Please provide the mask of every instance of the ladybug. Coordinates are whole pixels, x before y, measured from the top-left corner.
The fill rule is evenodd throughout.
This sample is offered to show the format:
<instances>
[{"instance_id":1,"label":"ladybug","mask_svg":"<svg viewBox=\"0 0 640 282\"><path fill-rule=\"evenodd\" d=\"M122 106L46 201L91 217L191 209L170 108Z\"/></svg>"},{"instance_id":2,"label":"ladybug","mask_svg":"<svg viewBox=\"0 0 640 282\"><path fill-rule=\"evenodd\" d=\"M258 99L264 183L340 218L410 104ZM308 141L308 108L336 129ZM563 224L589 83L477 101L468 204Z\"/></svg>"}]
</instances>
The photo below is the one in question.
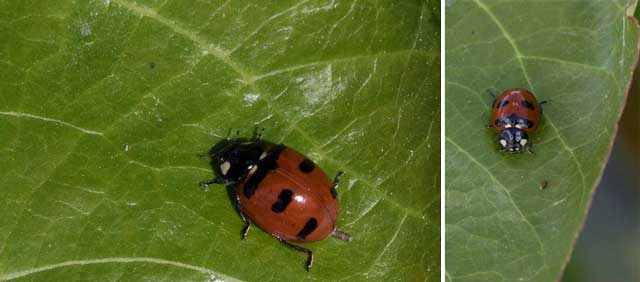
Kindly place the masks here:
<instances>
[{"instance_id":1,"label":"ladybug","mask_svg":"<svg viewBox=\"0 0 640 282\"><path fill-rule=\"evenodd\" d=\"M500 151L507 151L511 153L520 153L524 147L527 147L528 152L533 154L531 141L527 133L534 133L538 127L542 112L541 104L545 104L545 101L539 103L535 96L530 91L520 88L514 88L505 91L493 101L491 123L488 127L493 127L498 134L497 142L500 146Z\"/></svg>"},{"instance_id":2,"label":"ladybug","mask_svg":"<svg viewBox=\"0 0 640 282\"><path fill-rule=\"evenodd\" d=\"M316 242L332 236L345 241L351 241L351 235L336 229L336 225L339 209L336 190L343 172L338 172L334 179L330 179L324 171L308 158L299 152L282 144L276 144L262 140L262 131L254 140L236 138L222 140L208 153L217 176L213 180L202 182L201 186L216 183L226 184L235 194L234 202L245 225L242 231L242 240L246 237L248 230L253 223L289 247L307 255L306 269L308 272L313 263L313 251L292 243Z\"/></svg>"}]
</instances>

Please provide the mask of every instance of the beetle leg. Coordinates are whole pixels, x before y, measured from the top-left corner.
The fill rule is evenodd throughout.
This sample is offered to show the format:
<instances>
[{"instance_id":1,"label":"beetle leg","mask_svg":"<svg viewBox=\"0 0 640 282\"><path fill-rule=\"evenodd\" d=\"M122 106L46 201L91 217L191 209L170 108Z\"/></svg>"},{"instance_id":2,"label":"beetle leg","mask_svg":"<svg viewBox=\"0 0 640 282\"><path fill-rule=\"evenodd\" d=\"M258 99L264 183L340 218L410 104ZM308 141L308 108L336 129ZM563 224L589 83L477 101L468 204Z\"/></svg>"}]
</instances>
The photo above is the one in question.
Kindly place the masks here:
<instances>
[{"instance_id":1,"label":"beetle leg","mask_svg":"<svg viewBox=\"0 0 640 282\"><path fill-rule=\"evenodd\" d=\"M332 189L337 189L339 184L341 180L341 176L345 173L341 171L339 171L334 178L332 186Z\"/></svg>"},{"instance_id":2,"label":"beetle leg","mask_svg":"<svg viewBox=\"0 0 640 282\"><path fill-rule=\"evenodd\" d=\"M350 242L352 238L351 239L351 235L345 232L338 230L334 230L334 233L333 231L332 236L338 239L348 242Z\"/></svg>"},{"instance_id":3,"label":"beetle leg","mask_svg":"<svg viewBox=\"0 0 640 282\"><path fill-rule=\"evenodd\" d=\"M308 256L306 264L306 270L309 271L313 264L314 257L313 256L313 252L309 249L299 246L293 244L280 238L278 238L278 240L287 246L299 252L305 253Z\"/></svg>"},{"instance_id":4,"label":"beetle leg","mask_svg":"<svg viewBox=\"0 0 640 282\"><path fill-rule=\"evenodd\" d=\"M238 206L239 213L241 218L244 223L244 226L242 230L241 240L242 239L243 241L246 237L249 230L251 226L251 221L247 218L239 207ZM239 204L236 200L236 206L240 205Z\"/></svg>"},{"instance_id":5,"label":"beetle leg","mask_svg":"<svg viewBox=\"0 0 640 282\"><path fill-rule=\"evenodd\" d=\"M544 101L542 101L538 103L540 107L541 113L543 112L543 108L542 105L548 103L548 101L546 100Z\"/></svg>"},{"instance_id":6,"label":"beetle leg","mask_svg":"<svg viewBox=\"0 0 640 282\"><path fill-rule=\"evenodd\" d=\"M256 137L256 141L261 141L263 137L265 130L265 129L263 126L258 133Z\"/></svg>"},{"instance_id":7,"label":"beetle leg","mask_svg":"<svg viewBox=\"0 0 640 282\"><path fill-rule=\"evenodd\" d=\"M532 155L536 155L535 154L532 148L533 146L532 141L529 141L529 143L527 147L527 152Z\"/></svg>"},{"instance_id":8,"label":"beetle leg","mask_svg":"<svg viewBox=\"0 0 640 282\"><path fill-rule=\"evenodd\" d=\"M205 188L209 186L209 185L216 184L224 184L225 182L221 179L217 177L214 178L206 181L203 181L199 182L199 184L200 186Z\"/></svg>"}]
</instances>

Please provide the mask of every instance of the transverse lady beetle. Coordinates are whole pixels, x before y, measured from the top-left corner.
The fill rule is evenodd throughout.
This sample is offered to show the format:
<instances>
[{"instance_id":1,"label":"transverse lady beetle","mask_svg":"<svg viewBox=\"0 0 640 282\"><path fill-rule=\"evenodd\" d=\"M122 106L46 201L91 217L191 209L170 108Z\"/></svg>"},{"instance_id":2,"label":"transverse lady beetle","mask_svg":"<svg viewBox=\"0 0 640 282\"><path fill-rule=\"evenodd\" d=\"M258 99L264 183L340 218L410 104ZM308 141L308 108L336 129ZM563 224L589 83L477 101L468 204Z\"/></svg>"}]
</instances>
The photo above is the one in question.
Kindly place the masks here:
<instances>
[{"instance_id":1,"label":"transverse lady beetle","mask_svg":"<svg viewBox=\"0 0 640 282\"><path fill-rule=\"evenodd\" d=\"M545 101L539 103L533 93L525 89L519 88L515 88L504 91L501 95L494 99L492 106L492 113L491 124L487 127L493 127L499 135L497 141L500 146L500 151L507 151L511 153L520 153L522 148L528 145L528 152L533 154L532 147L532 143L529 139L528 133L533 133L538 127L542 113L542 109L540 105L545 103Z\"/></svg>"},{"instance_id":2,"label":"transverse lady beetle","mask_svg":"<svg viewBox=\"0 0 640 282\"><path fill-rule=\"evenodd\" d=\"M336 229L336 225L339 208L336 189L339 183L342 172L338 172L333 181L314 162L295 150L284 145L262 141L262 131L255 140L235 138L222 140L209 153L212 166L216 172L216 178L200 184L205 185L216 183L224 184L235 190L235 203L245 225L242 231L242 240L246 237L248 230L253 223L289 247L307 254L306 268L308 272L313 263L313 254L311 250L291 243L294 242L312 242L322 240L331 235L345 241L351 241L351 235Z\"/></svg>"}]
</instances>

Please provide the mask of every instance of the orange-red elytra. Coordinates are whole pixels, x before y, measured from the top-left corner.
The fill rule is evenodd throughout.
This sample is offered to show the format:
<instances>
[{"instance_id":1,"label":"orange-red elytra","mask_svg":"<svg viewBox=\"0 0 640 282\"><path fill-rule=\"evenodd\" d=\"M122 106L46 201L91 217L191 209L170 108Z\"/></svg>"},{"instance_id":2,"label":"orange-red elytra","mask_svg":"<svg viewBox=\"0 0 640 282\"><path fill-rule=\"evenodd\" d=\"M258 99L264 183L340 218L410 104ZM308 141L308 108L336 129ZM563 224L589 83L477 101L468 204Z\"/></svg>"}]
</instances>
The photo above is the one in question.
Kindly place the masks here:
<instances>
[{"instance_id":1,"label":"orange-red elytra","mask_svg":"<svg viewBox=\"0 0 640 282\"><path fill-rule=\"evenodd\" d=\"M235 189L235 202L241 217L245 224L241 234L244 239L252 223L290 247L307 255L306 269L309 270L313 263L313 254L311 250L291 243L320 241L330 236L347 241L351 239L350 235L336 229L339 207L336 190L342 173L340 171L332 181L325 172L306 156L291 148L281 144L275 144L262 140L262 132L256 139L252 140L238 138L223 140L210 151L211 163L216 173L216 179L201 183L204 185L222 183Z\"/></svg>"},{"instance_id":2,"label":"orange-red elytra","mask_svg":"<svg viewBox=\"0 0 640 282\"><path fill-rule=\"evenodd\" d=\"M526 89L520 88L514 88L505 91L493 101L491 123L488 127L493 127L498 134L497 142L500 146L500 151L506 151L512 153L520 153L524 147L527 147L529 153L533 153L532 149L532 143L527 133L533 133L538 128L542 113L541 104L545 103L544 101L539 103L535 96L531 92Z\"/></svg>"}]
</instances>

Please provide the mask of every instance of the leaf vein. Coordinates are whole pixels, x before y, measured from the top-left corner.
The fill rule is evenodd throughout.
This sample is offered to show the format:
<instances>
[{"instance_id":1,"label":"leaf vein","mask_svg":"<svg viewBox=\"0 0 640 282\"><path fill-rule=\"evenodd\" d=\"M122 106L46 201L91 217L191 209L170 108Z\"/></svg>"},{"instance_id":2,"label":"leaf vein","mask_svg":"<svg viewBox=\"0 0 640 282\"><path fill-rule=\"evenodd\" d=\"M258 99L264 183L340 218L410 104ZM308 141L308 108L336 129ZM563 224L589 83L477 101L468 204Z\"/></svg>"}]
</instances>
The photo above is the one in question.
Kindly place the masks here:
<instances>
[{"instance_id":1,"label":"leaf vein","mask_svg":"<svg viewBox=\"0 0 640 282\"><path fill-rule=\"evenodd\" d=\"M54 123L75 129L86 134L91 135L103 136L105 135L101 132L88 129L57 119L27 113L10 111L8 112L0 112L0 115L16 117L21 118L26 118L39 120Z\"/></svg>"},{"instance_id":2,"label":"leaf vein","mask_svg":"<svg viewBox=\"0 0 640 282\"><path fill-rule=\"evenodd\" d=\"M541 239L540 235L534 225L529 221L520 208L515 202L510 192L487 168L459 145L454 141L448 137L445 137L446 141L453 145L459 151L468 158L481 169L485 172L492 182L494 182L505 194L509 200L510 203L514 208L525 224L530 227L536 239L539 246L540 252L545 265L546 265L546 261L543 255L545 253L544 249L544 245Z\"/></svg>"},{"instance_id":3,"label":"leaf vein","mask_svg":"<svg viewBox=\"0 0 640 282\"><path fill-rule=\"evenodd\" d=\"M0 275L0 280L11 280L42 272L53 270L60 268L75 266L81 266L105 264L120 263L120 264L137 263L142 263L162 265L166 265L195 271L204 274L222 278L228 281L241 281L239 279L225 275L204 267L189 264L176 261L150 257L109 257L111 258L90 259L65 261L60 263L45 265L27 270L4 274L5 275Z\"/></svg>"}]
</instances>

